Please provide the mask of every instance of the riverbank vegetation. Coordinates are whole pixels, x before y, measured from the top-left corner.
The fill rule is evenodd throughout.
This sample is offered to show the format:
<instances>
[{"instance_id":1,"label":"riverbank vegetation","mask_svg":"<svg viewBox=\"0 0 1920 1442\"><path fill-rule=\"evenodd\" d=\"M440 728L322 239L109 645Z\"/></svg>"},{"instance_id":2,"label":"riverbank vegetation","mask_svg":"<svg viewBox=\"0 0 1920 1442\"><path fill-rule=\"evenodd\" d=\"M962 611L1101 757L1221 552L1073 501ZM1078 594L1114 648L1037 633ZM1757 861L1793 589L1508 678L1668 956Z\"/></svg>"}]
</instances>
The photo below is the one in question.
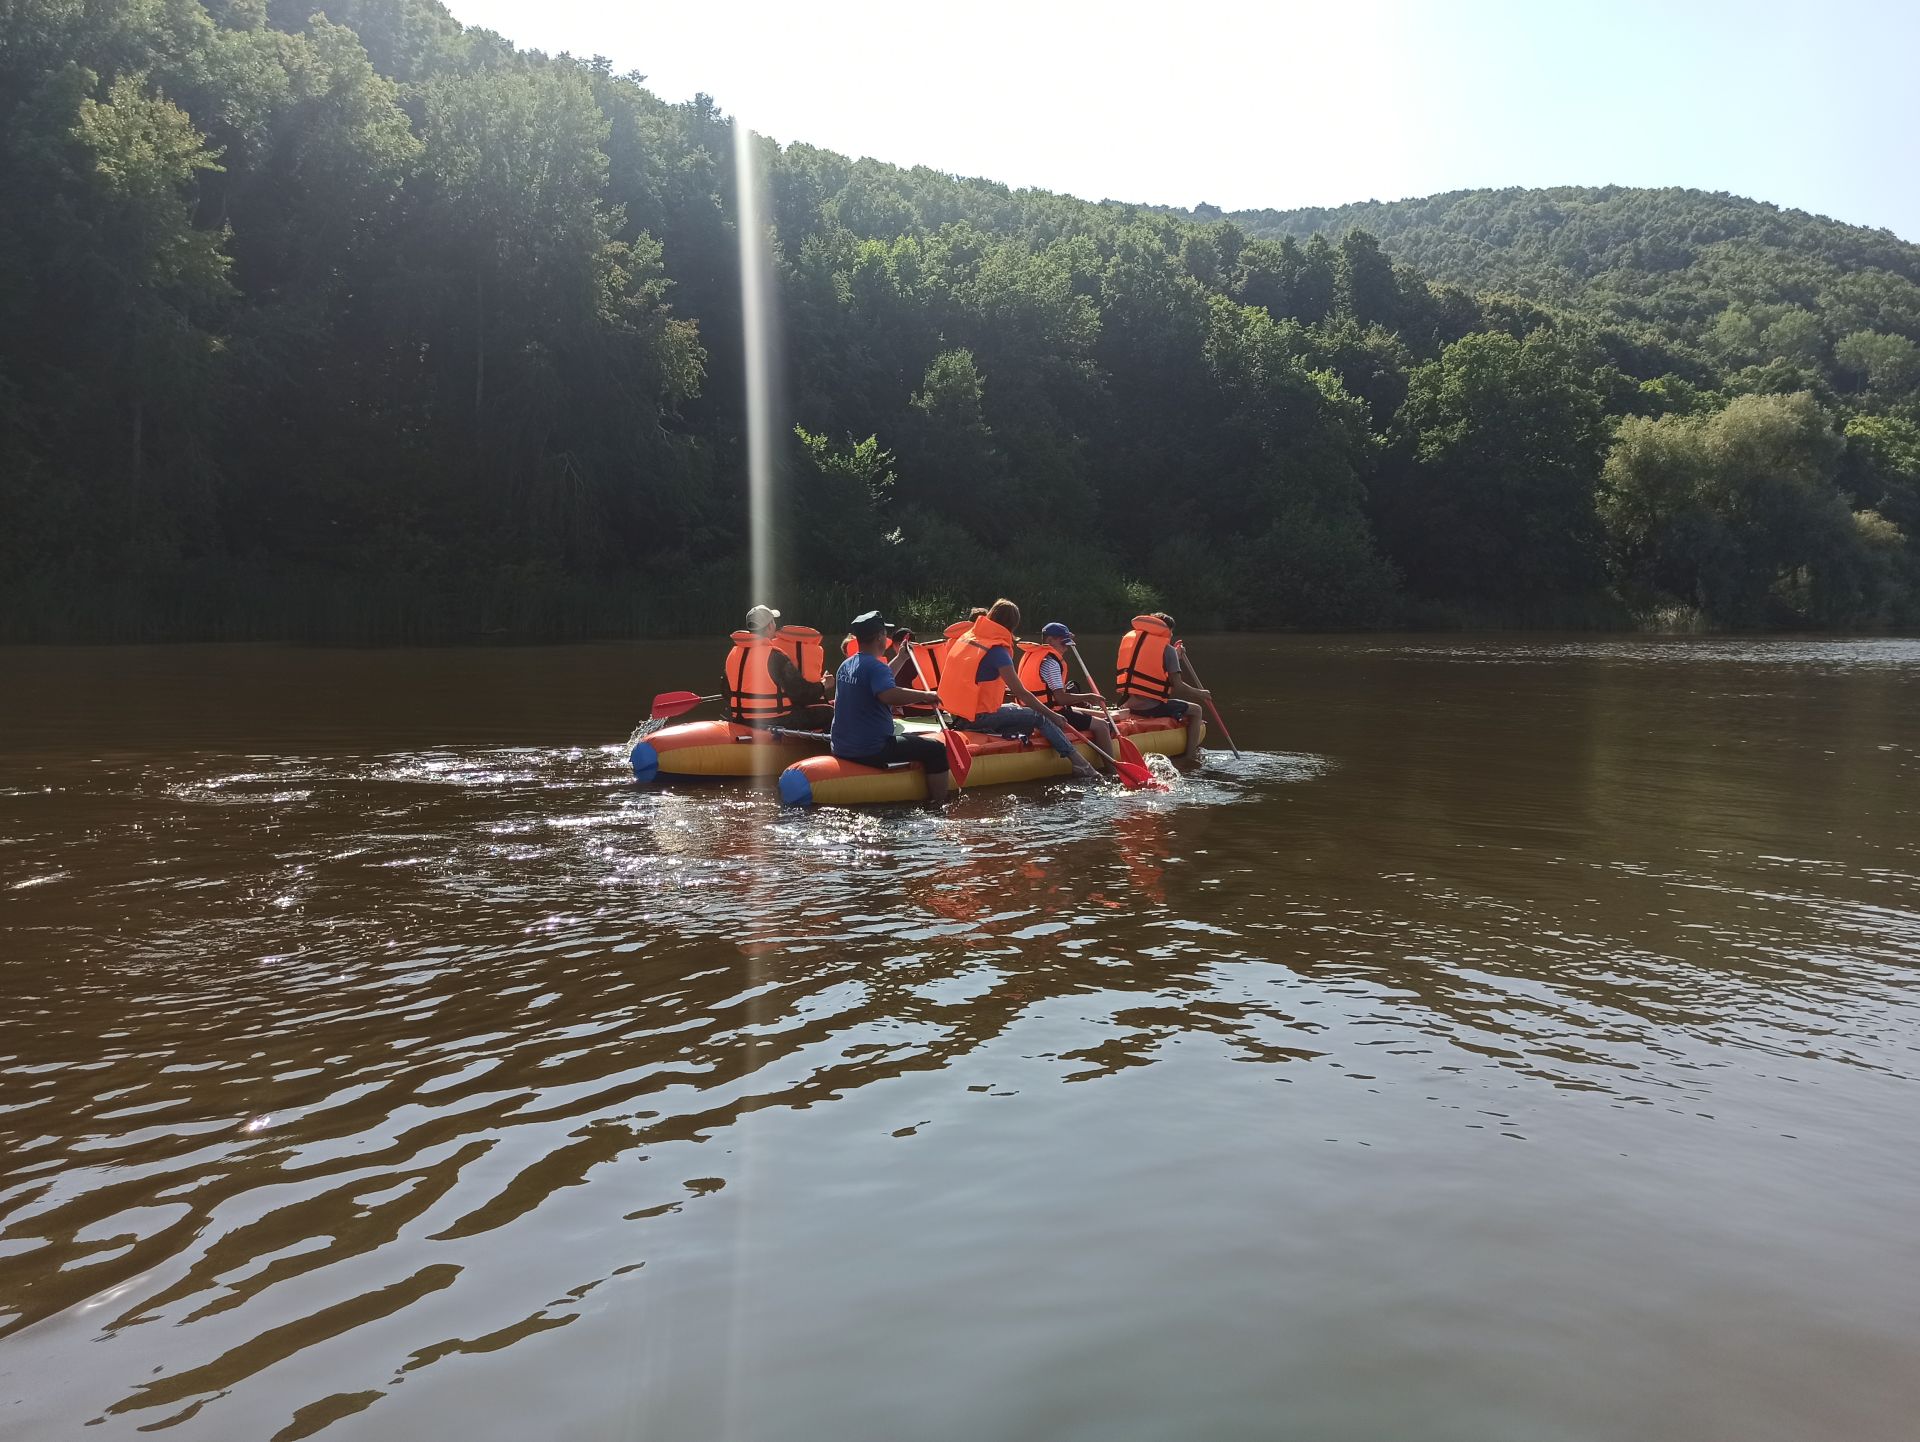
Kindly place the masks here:
<instances>
[{"instance_id":1,"label":"riverbank vegetation","mask_svg":"<svg viewBox=\"0 0 1920 1442\"><path fill-rule=\"evenodd\" d=\"M782 600L823 627L876 602L928 623L1003 591L1099 626L1157 600L1198 627L1356 627L1464 623L1870 627L1920 622L1920 246L1726 195L1622 190L1473 192L1393 205L1234 217L1080 200L765 142L786 362ZM669 105L605 63L523 52L421 0L234 0L20 0L0 28L0 635L14 639L214 637L385 639L656 634L731 625L745 591L744 419L731 122L710 99Z\"/></svg>"}]
</instances>

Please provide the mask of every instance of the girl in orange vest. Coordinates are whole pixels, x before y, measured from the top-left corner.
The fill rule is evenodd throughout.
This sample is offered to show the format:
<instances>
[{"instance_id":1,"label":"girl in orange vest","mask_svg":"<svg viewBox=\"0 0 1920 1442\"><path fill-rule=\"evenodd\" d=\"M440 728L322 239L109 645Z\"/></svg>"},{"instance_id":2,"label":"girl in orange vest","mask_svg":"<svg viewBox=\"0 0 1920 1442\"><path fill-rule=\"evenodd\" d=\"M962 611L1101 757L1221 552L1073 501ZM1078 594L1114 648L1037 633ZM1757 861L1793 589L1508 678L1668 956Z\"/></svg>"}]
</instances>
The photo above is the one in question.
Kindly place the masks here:
<instances>
[{"instance_id":1,"label":"girl in orange vest","mask_svg":"<svg viewBox=\"0 0 1920 1442\"><path fill-rule=\"evenodd\" d=\"M1014 633L1020 622L1020 608L1010 600L1001 599L948 649L938 693L942 708L952 714L959 729L999 735L1027 735L1038 729L1058 753L1072 763L1074 776L1085 779L1098 775L1073 747L1054 712L1037 699L1018 677L1013 657ZM1017 704L1002 705L1010 691Z\"/></svg>"}]
</instances>

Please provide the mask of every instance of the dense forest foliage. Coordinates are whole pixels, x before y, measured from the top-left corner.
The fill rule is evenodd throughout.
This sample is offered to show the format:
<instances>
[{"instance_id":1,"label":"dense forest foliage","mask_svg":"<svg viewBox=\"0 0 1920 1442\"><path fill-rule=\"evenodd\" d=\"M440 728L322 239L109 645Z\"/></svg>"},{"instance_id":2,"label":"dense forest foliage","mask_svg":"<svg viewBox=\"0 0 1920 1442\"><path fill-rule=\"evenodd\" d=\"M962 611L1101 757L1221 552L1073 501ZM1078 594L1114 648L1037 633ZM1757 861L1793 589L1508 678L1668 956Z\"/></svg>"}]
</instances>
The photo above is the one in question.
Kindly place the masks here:
<instances>
[{"instance_id":1,"label":"dense forest foliage","mask_svg":"<svg viewBox=\"0 0 1920 1442\"><path fill-rule=\"evenodd\" d=\"M1095 629L1159 600L1194 628L1496 623L1877 626L1920 620L1920 251L1889 236L1697 192L1483 192L1344 211L1224 217L1078 200L763 141L785 357L782 552L788 615L828 626L873 603L931 622L1004 592ZM419 0L86 0L14 0L0 29L0 634L10 637L620 635L731 625L746 599L743 396L732 123L710 99L669 105L605 63L524 52Z\"/></svg>"}]
</instances>

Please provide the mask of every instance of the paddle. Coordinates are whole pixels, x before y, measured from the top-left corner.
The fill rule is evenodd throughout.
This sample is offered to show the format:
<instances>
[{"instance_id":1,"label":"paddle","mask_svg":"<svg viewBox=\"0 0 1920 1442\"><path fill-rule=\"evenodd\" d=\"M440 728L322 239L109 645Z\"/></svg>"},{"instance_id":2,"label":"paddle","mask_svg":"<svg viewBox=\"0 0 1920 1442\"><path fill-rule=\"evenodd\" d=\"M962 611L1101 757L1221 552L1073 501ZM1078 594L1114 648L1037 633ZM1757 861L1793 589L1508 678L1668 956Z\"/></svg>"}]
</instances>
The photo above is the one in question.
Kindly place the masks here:
<instances>
[{"instance_id":1,"label":"paddle","mask_svg":"<svg viewBox=\"0 0 1920 1442\"><path fill-rule=\"evenodd\" d=\"M1216 704L1209 693L1207 701L1207 706L1236 758L1241 756L1222 717ZM1183 642L1176 643L1184 665L1196 687L1206 689L1191 661Z\"/></svg>"},{"instance_id":2,"label":"paddle","mask_svg":"<svg viewBox=\"0 0 1920 1442\"><path fill-rule=\"evenodd\" d=\"M963 789L972 764L971 751L960 737L948 728L942 710L936 705L933 712L948 754L952 784L957 789ZM914 668L922 690L932 692L935 688L928 685L918 650L909 642Z\"/></svg>"},{"instance_id":3,"label":"paddle","mask_svg":"<svg viewBox=\"0 0 1920 1442\"><path fill-rule=\"evenodd\" d=\"M668 720L681 715L701 704L720 699L719 694L703 696L687 691L660 693L654 699L647 720L641 723L634 733L633 740L641 739L660 729Z\"/></svg>"},{"instance_id":4,"label":"paddle","mask_svg":"<svg viewBox=\"0 0 1920 1442\"><path fill-rule=\"evenodd\" d=\"M1167 790L1167 785L1153 776L1137 746L1128 738L1120 733L1111 711L1076 643L1069 640L1068 646L1091 692L1099 701L1113 735L1118 757L1109 759L1114 761L1116 773L1129 790L1145 788Z\"/></svg>"},{"instance_id":5,"label":"paddle","mask_svg":"<svg viewBox=\"0 0 1920 1442\"><path fill-rule=\"evenodd\" d=\"M649 712L649 719L658 720L670 719L683 714L698 705L720 699L718 694L701 696L689 691L660 693L655 697Z\"/></svg>"},{"instance_id":6,"label":"paddle","mask_svg":"<svg viewBox=\"0 0 1920 1442\"><path fill-rule=\"evenodd\" d=\"M1100 747L1089 732L1075 731L1076 735L1113 767L1115 775L1129 791L1142 789L1163 790L1169 789L1164 783L1159 781L1143 763L1128 762ZM1122 739L1115 732L1116 742Z\"/></svg>"}]
</instances>

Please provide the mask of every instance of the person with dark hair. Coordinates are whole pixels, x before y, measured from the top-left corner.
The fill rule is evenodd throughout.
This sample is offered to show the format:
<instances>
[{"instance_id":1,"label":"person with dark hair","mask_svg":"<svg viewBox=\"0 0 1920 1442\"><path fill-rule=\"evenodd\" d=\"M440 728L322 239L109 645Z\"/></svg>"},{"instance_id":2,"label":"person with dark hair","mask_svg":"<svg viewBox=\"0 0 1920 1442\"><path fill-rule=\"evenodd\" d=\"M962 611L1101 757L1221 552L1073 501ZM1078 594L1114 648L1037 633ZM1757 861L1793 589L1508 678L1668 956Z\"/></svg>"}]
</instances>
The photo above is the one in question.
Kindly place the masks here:
<instances>
[{"instance_id":1,"label":"person with dark hair","mask_svg":"<svg viewBox=\"0 0 1920 1442\"><path fill-rule=\"evenodd\" d=\"M830 748L834 756L865 765L884 766L902 762L920 762L925 770L929 803L937 804L947 799L951 766L943 743L930 737L896 737L892 707L910 705L934 706L938 694L901 686L883 653L892 629L875 610L854 618L849 633L859 646L854 655L843 661L837 671Z\"/></svg>"},{"instance_id":2,"label":"person with dark hair","mask_svg":"<svg viewBox=\"0 0 1920 1442\"><path fill-rule=\"evenodd\" d=\"M948 648L939 691L940 703L960 729L989 734L1026 736L1038 729L1057 752L1071 763L1075 777L1088 779L1098 775L1073 747L1056 714L1037 698L1019 678L1014 659L1015 635L1022 614L1012 600L1000 599ZM1012 704L1003 704L1010 692L1015 699Z\"/></svg>"},{"instance_id":3,"label":"person with dark hair","mask_svg":"<svg viewBox=\"0 0 1920 1442\"><path fill-rule=\"evenodd\" d=\"M1180 654L1173 617L1163 611L1134 616L1131 628L1121 640L1116 666L1116 694L1130 712L1148 717L1171 717L1185 720L1189 730L1189 756L1193 755L1192 734L1203 713L1201 703L1210 698L1210 691L1192 684Z\"/></svg>"}]
</instances>

